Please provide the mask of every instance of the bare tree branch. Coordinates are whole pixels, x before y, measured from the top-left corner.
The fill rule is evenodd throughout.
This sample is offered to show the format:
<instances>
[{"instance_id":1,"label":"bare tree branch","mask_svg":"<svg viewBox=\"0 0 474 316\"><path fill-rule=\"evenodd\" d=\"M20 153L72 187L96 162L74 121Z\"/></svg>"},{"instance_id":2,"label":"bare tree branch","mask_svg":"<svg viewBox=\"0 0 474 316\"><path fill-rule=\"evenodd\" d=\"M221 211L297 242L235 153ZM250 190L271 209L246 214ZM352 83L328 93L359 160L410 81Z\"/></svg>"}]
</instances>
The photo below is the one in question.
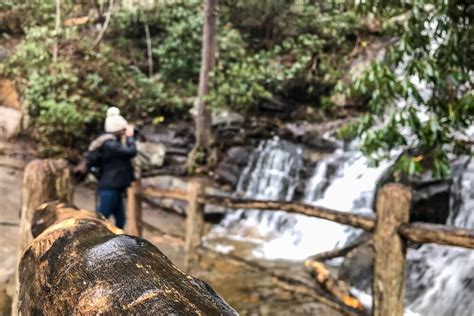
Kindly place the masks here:
<instances>
[{"instance_id":1,"label":"bare tree branch","mask_svg":"<svg viewBox=\"0 0 474 316\"><path fill-rule=\"evenodd\" d=\"M94 48L101 42L110 22L111 17L113 9L113 0L109 0L109 9L107 13L105 22L96 39L94 42L92 47Z\"/></svg>"}]
</instances>

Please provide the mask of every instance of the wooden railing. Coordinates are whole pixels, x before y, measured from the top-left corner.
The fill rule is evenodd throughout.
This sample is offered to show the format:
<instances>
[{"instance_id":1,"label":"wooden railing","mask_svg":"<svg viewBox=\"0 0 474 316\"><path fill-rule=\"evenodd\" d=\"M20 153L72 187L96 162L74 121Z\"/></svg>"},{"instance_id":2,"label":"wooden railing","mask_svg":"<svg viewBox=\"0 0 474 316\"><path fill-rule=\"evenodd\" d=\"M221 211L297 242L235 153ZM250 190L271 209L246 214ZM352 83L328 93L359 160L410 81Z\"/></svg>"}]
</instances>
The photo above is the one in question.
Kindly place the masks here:
<instances>
[{"instance_id":1,"label":"wooden railing","mask_svg":"<svg viewBox=\"0 0 474 316\"><path fill-rule=\"evenodd\" d=\"M374 254L373 295L373 302L372 315L379 316L402 316L404 312L405 264L407 241L418 243L433 243L474 249L474 230L463 229L441 225L421 223L409 223L409 214L411 202L411 192L405 187L399 184L387 184L378 192L376 207L376 218L342 212L321 207L307 205L302 203L240 199L228 197L205 194L205 185L199 180L194 180L189 182L187 191L179 190L168 190L153 188L141 188L139 182L135 182L129 189L128 216L130 230L131 234L141 235L143 223L141 212L141 198L146 197L167 198L188 201L187 212L185 246L186 255L185 262L185 269L189 270L196 265L199 258L198 252L204 225L204 208L206 204L217 205L233 209L258 209L264 211L282 210L288 212L319 218L362 229L373 234Z\"/></svg>"}]
</instances>

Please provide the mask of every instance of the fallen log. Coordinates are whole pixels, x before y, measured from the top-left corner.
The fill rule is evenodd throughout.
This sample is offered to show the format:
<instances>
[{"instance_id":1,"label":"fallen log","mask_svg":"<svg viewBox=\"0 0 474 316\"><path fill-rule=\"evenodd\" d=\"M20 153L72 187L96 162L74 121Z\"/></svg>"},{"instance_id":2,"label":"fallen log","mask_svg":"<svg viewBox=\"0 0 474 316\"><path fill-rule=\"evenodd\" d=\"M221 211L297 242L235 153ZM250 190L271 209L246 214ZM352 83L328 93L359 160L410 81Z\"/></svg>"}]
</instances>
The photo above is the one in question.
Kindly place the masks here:
<instances>
[{"instance_id":1,"label":"fallen log","mask_svg":"<svg viewBox=\"0 0 474 316\"><path fill-rule=\"evenodd\" d=\"M22 315L85 315L100 314L117 315L121 314L142 315L168 315L172 314L191 315L236 315L235 311L207 284L178 270L169 259L154 246L144 239L120 234L121 231L108 222L99 214L78 209L59 203L50 203L42 205L33 215L32 233L35 238L22 257L19 266L20 287L18 308Z\"/></svg>"}]
</instances>

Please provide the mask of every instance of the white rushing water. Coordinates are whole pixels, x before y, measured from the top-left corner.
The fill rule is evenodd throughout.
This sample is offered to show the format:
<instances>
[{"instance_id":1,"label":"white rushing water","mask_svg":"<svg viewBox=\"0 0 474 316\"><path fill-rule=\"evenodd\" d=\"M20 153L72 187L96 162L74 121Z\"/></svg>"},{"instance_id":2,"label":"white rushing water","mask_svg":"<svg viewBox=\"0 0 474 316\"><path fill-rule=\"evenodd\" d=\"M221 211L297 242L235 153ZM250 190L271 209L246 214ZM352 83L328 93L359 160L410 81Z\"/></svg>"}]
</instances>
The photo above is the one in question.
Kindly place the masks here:
<instances>
[{"instance_id":1,"label":"white rushing water","mask_svg":"<svg viewBox=\"0 0 474 316\"><path fill-rule=\"evenodd\" d=\"M439 315L470 316L474 315L474 251L470 249L426 244L417 249L409 249L407 257L408 261L407 286L407 293L410 309L422 315ZM446 224L461 228L474 229L474 161L471 161L458 179L454 179L451 196L451 211Z\"/></svg>"},{"instance_id":2,"label":"white rushing water","mask_svg":"<svg viewBox=\"0 0 474 316\"><path fill-rule=\"evenodd\" d=\"M315 253L331 250L344 245L355 238L361 231L347 226L328 221L296 214L290 214L282 211L276 212L264 212L256 210L240 210L229 214L213 233L261 242L261 246L254 251L255 256L270 259L278 259L301 260ZM304 202L346 212L374 215L371 209L376 182L387 167L388 163L382 164L376 168L369 167L367 159L358 152L340 150L319 161L311 178L306 183ZM296 188L301 182L299 174L303 166L300 148L290 143L276 140L263 141L252 155L249 163L239 180L238 191L248 198L271 200L292 200Z\"/></svg>"}]
</instances>

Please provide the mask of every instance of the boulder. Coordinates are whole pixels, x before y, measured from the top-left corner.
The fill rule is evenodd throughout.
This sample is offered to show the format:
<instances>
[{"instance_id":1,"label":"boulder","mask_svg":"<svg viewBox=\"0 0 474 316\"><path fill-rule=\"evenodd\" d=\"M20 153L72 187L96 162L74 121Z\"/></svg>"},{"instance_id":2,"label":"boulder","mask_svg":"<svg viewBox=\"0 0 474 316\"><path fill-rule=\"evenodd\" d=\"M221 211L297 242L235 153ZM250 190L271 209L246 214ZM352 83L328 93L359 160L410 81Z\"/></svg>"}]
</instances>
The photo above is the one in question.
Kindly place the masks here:
<instances>
[{"instance_id":1,"label":"boulder","mask_svg":"<svg viewBox=\"0 0 474 316\"><path fill-rule=\"evenodd\" d=\"M342 264L339 270L338 278L353 287L355 287L361 290L370 290L372 282L374 251L371 242L367 242L362 245L354 249L346 255Z\"/></svg>"},{"instance_id":2,"label":"boulder","mask_svg":"<svg viewBox=\"0 0 474 316\"><path fill-rule=\"evenodd\" d=\"M9 139L15 137L21 131L22 113L21 111L10 107L0 106L0 139Z\"/></svg>"},{"instance_id":3,"label":"boulder","mask_svg":"<svg viewBox=\"0 0 474 316\"><path fill-rule=\"evenodd\" d=\"M228 149L223 160L219 164L216 169L215 174L215 179L224 183L229 184L232 188L236 188L238 182L243 170L247 165L252 150L253 149L249 147L240 146L236 147L232 147Z\"/></svg>"},{"instance_id":4,"label":"boulder","mask_svg":"<svg viewBox=\"0 0 474 316\"><path fill-rule=\"evenodd\" d=\"M163 165L166 151L166 147L162 144L158 143L146 142L142 142L138 141L137 144L138 155L135 159L135 165L143 171L161 167Z\"/></svg>"},{"instance_id":5,"label":"boulder","mask_svg":"<svg viewBox=\"0 0 474 316\"><path fill-rule=\"evenodd\" d=\"M20 132L21 128L22 118L22 112L20 99L19 94L12 80L2 79L4 80L0 80L0 139L9 139L16 136Z\"/></svg>"}]
</instances>

